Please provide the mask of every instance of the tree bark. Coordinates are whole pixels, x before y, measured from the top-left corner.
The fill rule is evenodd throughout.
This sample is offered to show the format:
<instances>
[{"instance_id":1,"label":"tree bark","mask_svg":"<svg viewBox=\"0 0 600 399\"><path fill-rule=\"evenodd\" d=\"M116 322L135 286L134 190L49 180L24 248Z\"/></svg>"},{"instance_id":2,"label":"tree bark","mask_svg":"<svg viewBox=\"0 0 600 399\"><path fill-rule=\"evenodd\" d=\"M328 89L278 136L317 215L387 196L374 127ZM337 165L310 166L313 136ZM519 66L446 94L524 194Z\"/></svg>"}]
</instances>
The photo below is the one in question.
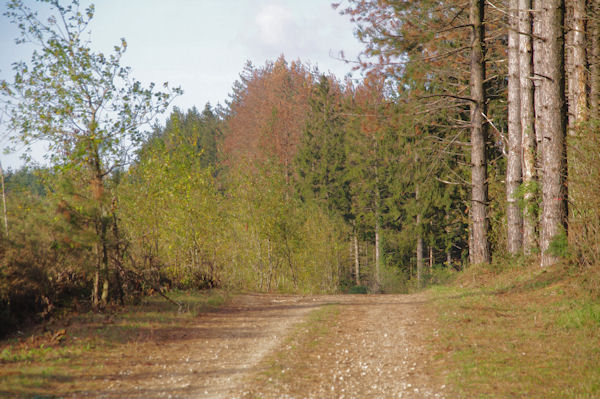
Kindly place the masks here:
<instances>
[{"instance_id":1,"label":"tree bark","mask_svg":"<svg viewBox=\"0 0 600 399\"><path fill-rule=\"evenodd\" d=\"M587 59L586 52L586 0L571 0L572 4L572 18L570 26L571 30L570 37L570 44L571 52L569 74L569 91L570 95L569 110L569 134L575 135L578 124L587 119L588 111L588 101L587 80L586 63Z\"/></svg>"},{"instance_id":2,"label":"tree bark","mask_svg":"<svg viewBox=\"0 0 600 399\"><path fill-rule=\"evenodd\" d=\"M422 279L422 274L424 262L423 255L423 248L424 250L423 240L422 236L420 232L418 232L416 248L417 274L417 283L419 288L421 287ZM417 223L418 229L420 229L421 219L421 215L417 213Z\"/></svg>"},{"instance_id":3,"label":"tree bark","mask_svg":"<svg viewBox=\"0 0 600 399\"><path fill-rule=\"evenodd\" d=\"M102 246L102 268L103 281L101 298L101 302L104 307L108 303L109 290L109 278L108 251L107 224L106 219L103 217L101 222L102 224L101 238Z\"/></svg>"},{"instance_id":4,"label":"tree bark","mask_svg":"<svg viewBox=\"0 0 600 399\"><path fill-rule=\"evenodd\" d=\"M536 166L537 176L541 178L542 158L543 147L542 142L542 133L543 131L541 113L543 108L542 97L542 83L543 79L542 74L544 58L544 53L545 49L543 45L542 17L544 0L533 0L533 53L534 95L534 127L536 138Z\"/></svg>"},{"instance_id":5,"label":"tree bark","mask_svg":"<svg viewBox=\"0 0 600 399\"><path fill-rule=\"evenodd\" d=\"M428 272L430 276L433 266L433 247L431 246L429 246L429 268Z\"/></svg>"},{"instance_id":6,"label":"tree bark","mask_svg":"<svg viewBox=\"0 0 600 399\"><path fill-rule=\"evenodd\" d=\"M381 286L380 275L381 250L380 245L380 220L379 211L376 212L375 231L375 292L379 292Z\"/></svg>"},{"instance_id":7,"label":"tree bark","mask_svg":"<svg viewBox=\"0 0 600 399\"><path fill-rule=\"evenodd\" d=\"M471 74L470 83L472 103L470 108L471 130L471 141L472 151L471 155L472 173L472 199L471 209L472 225L472 252L469 259L472 264L489 263L491 259L490 255L488 239L489 223L487 215L488 197L487 166L486 150L487 132L484 116L487 112L484 85L486 73L485 68L485 40L484 16L485 0L470 0L470 21L472 26L471 41Z\"/></svg>"},{"instance_id":8,"label":"tree bark","mask_svg":"<svg viewBox=\"0 0 600 399\"><path fill-rule=\"evenodd\" d=\"M3 208L4 224L6 236L7 239L9 239L8 221L7 218L7 209L6 202L5 185L4 174L3 169L1 163L0 164L0 168L1 184L2 192Z\"/></svg>"},{"instance_id":9,"label":"tree bark","mask_svg":"<svg viewBox=\"0 0 600 399\"><path fill-rule=\"evenodd\" d=\"M374 202L375 210L375 292L379 292L381 285L380 275L381 263L381 245L380 241L381 231L381 201L379 167L376 159L375 168L375 204ZM375 154L377 151L378 143L374 135L374 140Z\"/></svg>"},{"instance_id":10,"label":"tree bark","mask_svg":"<svg viewBox=\"0 0 600 399\"><path fill-rule=\"evenodd\" d=\"M543 60L540 71L542 76L541 93L542 109L540 114L543 144L542 157L542 199L543 203L541 223L541 249L542 253L541 266L546 267L555 264L559 259L550 249L550 245L555 238L563 233L567 234L567 226L566 147L565 143L566 133L565 77L564 54L565 50L563 24L565 8L565 0L544 0L542 7L541 26L543 34Z\"/></svg>"},{"instance_id":11,"label":"tree bark","mask_svg":"<svg viewBox=\"0 0 600 399\"><path fill-rule=\"evenodd\" d=\"M522 178L522 142L520 92L519 47L519 0L510 0L509 7L508 52L508 146L506 180L507 220L507 249L510 254L515 255L521 251L522 245L522 238L523 218L518 202L518 193Z\"/></svg>"},{"instance_id":12,"label":"tree bark","mask_svg":"<svg viewBox=\"0 0 600 399\"><path fill-rule=\"evenodd\" d=\"M417 233L416 254L417 283L417 284L420 289L422 281L423 259L423 239L421 231L422 215L420 211L418 211L416 217L416 229ZM419 207L419 187L420 186L416 185L415 192L415 199L418 209Z\"/></svg>"},{"instance_id":13,"label":"tree bark","mask_svg":"<svg viewBox=\"0 0 600 399\"><path fill-rule=\"evenodd\" d=\"M522 175L524 190L523 229L523 252L527 255L532 254L537 244L536 229L535 194L536 172L535 168L536 160L536 147L534 113L533 58L532 35L532 18L531 14L532 0L519 0L519 58L520 80L520 107L522 142Z\"/></svg>"},{"instance_id":14,"label":"tree bark","mask_svg":"<svg viewBox=\"0 0 600 399\"><path fill-rule=\"evenodd\" d=\"M357 286L361 286L360 273L359 250L357 233L358 232L354 231L353 238L354 255L355 271L355 282Z\"/></svg>"},{"instance_id":15,"label":"tree bark","mask_svg":"<svg viewBox=\"0 0 600 399\"><path fill-rule=\"evenodd\" d=\"M588 63L590 71L589 83L590 85L589 101L590 105L590 114L597 118L600 113L600 0L591 0L589 6L588 12L589 16L588 27L588 46L589 50L588 54Z\"/></svg>"},{"instance_id":16,"label":"tree bark","mask_svg":"<svg viewBox=\"0 0 600 399\"><path fill-rule=\"evenodd\" d=\"M94 272L94 276L92 292L92 306L95 312L96 311L98 310L99 302L99 289L100 267L100 262L98 257L97 256L96 263L96 267ZM98 243L96 246L96 254L99 254Z\"/></svg>"}]
</instances>

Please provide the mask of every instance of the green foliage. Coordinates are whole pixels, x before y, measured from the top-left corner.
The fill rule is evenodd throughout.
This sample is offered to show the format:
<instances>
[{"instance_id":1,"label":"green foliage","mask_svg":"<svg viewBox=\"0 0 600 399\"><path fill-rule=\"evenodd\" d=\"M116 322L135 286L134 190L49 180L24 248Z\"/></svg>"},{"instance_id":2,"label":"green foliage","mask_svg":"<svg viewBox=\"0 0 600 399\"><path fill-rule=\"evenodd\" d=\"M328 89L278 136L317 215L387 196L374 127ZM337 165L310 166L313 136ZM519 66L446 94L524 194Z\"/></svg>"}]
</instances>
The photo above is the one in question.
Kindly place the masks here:
<instances>
[{"instance_id":1,"label":"green foliage","mask_svg":"<svg viewBox=\"0 0 600 399\"><path fill-rule=\"evenodd\" d=\"M27 166L14 171L11 170L5 171L5 188L8 195L14 194L17 195L23 192L28 192L43 197L46 193L46 188L43 179L44 169L40 168L31 168Z\"/></svg>"},{"instance_id":2,"label":"green foliage","mask_svg":"<svg viewBox=\"0 0 600 399\"><path fill-rule=\"evenodd\" d=\"M596 303L588 301L578 303L572 303L572 307L569 311L562 313L558 319L558 325L559 325L567 329L596 329L600 327L600 303Z\"/></svg>"},{"instance_id":3,"label":"green foliage","mask_svg":"<svg viewBox=\"0 0 600 399\"><path fill-rule=\"evenodd\" d=\"M540 186L538 180L534 180L528 183L522 183L519 187L517 193L518 204L521 209L526 210L528 215L536 220L540 212L541 203L540 196Z\"/></svg>"},{"instance_id":4,"label":"green foliage","mask_svg":"<svg viewBox=\"0 0 600 399\"><path fill-rule=\"evenodd\" d=\"M550 243L548 250L551 255L557 257L565 259L569 257L569 247L567 233L562 229L557 235L555 235Z\"/></svg>"},{"instance_id":5,"label":"green foliage","mask_svg":"<svg viewBox=\"0 0 600 399\"><path fill-rule=\"evenodd\" d=\"M340 222L329 216L312 203L305 204L294 197L291 188L287 185L284 172L272 162L253 170L247 167L231 171L231 191L233 199L230 209L231 215L231 224L228 230L232 235L228 242L238 244L228 249L231 259L230 264L235 270L238 284L263 291L273 291L331 292L337 290L341 258L341 227Z\"/></svg>"},{"instance_id":6,"label":"green foliage","mask_svg":"<svg viewBox=\"0 0 600 399\"><path fill-rule=\"evenodd\" d=\"M90 261L88 252L77 243L78 237L65 230L62 220L62 214L56 212L55 189L49 182L51 174L39 168L37 172L38 183L30 186L29 179L16 179L11 181L11 188L7 196L8 220L10 235L10 240L3 239L0 243L0 335L9 332L21 323L33 320L36 321L50 316L57 307L64 305L68 306L75 300L87 299L89 290L89 280L85 272L86 263ZM38 184L44 187L45 196L41 196L38 191ZM26 172L18 171L14 175L26 177Z\"/></svg>"},{"instance_id":7,"label":"green foliage","mask_svg":"<svg viewBox=\"0 0 600 399\"><path fill-rule=\"evenodd\" d=\"M48 142L50 151L46 154L53 163L68 168L102 162L102 172L109 172L126 159L128 148L140 142L144 135L137 129L166 109L173 95L180 94L180 89L164 92L155 91L153 83L148 89L130 77L130 68L121 66L121 59L128 47L124 38L115 48L113 54L93 53L86 37L94 12L93 5L81 11L77 0L64 7L58 0L44 0L53 15L45 22L37 18L37 14L20 0L13 0L8 3L8 11L4 14L21 30L17 43L31 43L41 46L32 53L30 61L13 63L15 75L13 82L2 81L2 92L9 98L10 126L19 133L13 139L26 145L41 139Z\"/></svg>"},{"instance_id":8,"label":"green foliage","mask_svg":"<svg viewBox=\"0 0 600 399\"><path fill-rule=\"evenodd\" d=\"M438 361L434 367L438 372L452 370L447 377L452 383L449 395L461 397L510 397L515 395L530 397L597 397L600 372L598 367L599 343L600 304L583 289L575 268L555 267L541 270L537 260L493 271L484 268L458 275L453 287L437 287L432 291L434 299L431 303L438 313L439 332L433 350Z\"/></svg>"},{"instance_id":9,"label":"green foliage","mask_svg":"<svg viewBox=\"0 0 600 399\"><path fill-rule=\"evenodd\" d=\"M368 292L368 287L363 286L359 286L353 285L354 286L350 286L347 291L348 294L367 294Z\"/></svg>"},{"instance_id":10,"label":"green foliage","mask_svg":"<svg viewBox=\"0 0 600 399\"><path fill-rule=\"evenodd\" d=\"M381 285L380 289L382 293L393 293L397 294L401 293L403 294L408 293L408 282L407 273L399 267L384 265L381 271Z\"/></svg>"},{"instance_id":11,"label":"green foliage","mask_svg":"<svg viewBox=\"0 0 600 399\"><path fill-rule=\"evenodd\" d=\"M435 265L431 271L429 278L428 285L446 285L452 282L457 276L457 272L451 268L446 267L442 267L439 265Z\"/></svg>"},{"instance_id":12,"label":"green foliage","mask_svg":"<svg viewBox=\"0 0 600 399\"><path fill-rule=\"evenodd\" d=\"M39 19L36 12L20 0L10 0L5 14L21 31L16 43L31 43L37 46L28 62L21 61L13 64L15 75L12 82L0 81L1 93L6 96L9 116L8 126L17 133L12 139L14 143L22 143L28 150L32 142L41 141L48 143L47 158L56 169L54 190L51 196L56 205L57 216L52 219L71 246L80 246L90 254L94 252L96 263L84 264L82 270L87 273L95 272L94 305L100 300L98 291L101 268L103 281L102 303L107 302L111 267L120 268L124 253L115 212L118 205L114 192L118 170L129 162L130 151L141 143L144 135L140 128L153 120L155 116L166 110L172 98L182 92L179 88L171 89L164 83L164 92L156 90L153 84L146 88L132 78L130 68L121 65L121 60L128 46L124 38L109 56L92 51L88 39L90 23L94 15L94 5L82 11L77 0L65 6L58 0L43 0L52 15L46 20Z\"/></svg>"},{"instance_id":13,"label":"green foliage","mask_svg":"<svg viewBox=\"0 0 600 399\"><path fill-rule=\"evenodd\" d=\"M187 146L190 151L195 150L201 158L199 166L205 168L210 166L215 168L217 161L217 145L218 141L221 137L221 121L211 106L207 103L201 114L195 107L184 113L176 107L165 123L165 127L155 126L149 138L144 144L140 150L139 154L140 158L144 158L146 150L152 152L157 150L156 146L162 146L162 151L171 153L178 150L179 146L183 144Z\"/></svg>"},{"instance_id":14,"label":"green foliage","mask_svg":"<svg viewBox=\"0 0 600 399\"><path fill-rule=\"evenodd\" d=\"M596 267L600 264L600 188L598 184L598 176L600 176L600 155L598 151L600 147L600 119L596 116L578 126L573 135L568 137L569 159L569 241L571 253L576 261L582 265Z\"/></svg>"},{"instance_id":15,"label":"green foliage","mask_svg":"<svg viewBox=\"0 0 600 399\"><path fill-rule=\"evenodd\" d=\"M154 138L144 149L137 165L129 170L119 192L122 209L119 215L128 234L128 238L133 244L132 253L142 269L159 265L167 278L178 283L182 288L194 286L199 288L206 284L210 286L216 284L218 277L214 272L215 243L218 239L222 226L219 211L219 204L211 169L201 166L206 162L196 145L197 139L183 128L178 118L180 114L176 111L170 119L170 126L162 137Z\"/></svg>"},{"instance_id":16,"label":"green foliage","mask_svg":"<svg viewBox=\"0 0 600 399\"><path fill-rule=\"evenodd\" d=\"M344 128L346 121L342 115L343 109L340 89L335 80L322 75L313 90L313 94L309 101L311 109L303 134L301 143L296 156L297 184L302 198L324 204L323 208L340 215L348 219L352 218L350 207L349 181L346 162L346 132Z\"/></svg>"},{"instance_id":17,"label":"green foliage","mask_svg":"<svg viewBox=\"0 0 600 399\"><path fill-rule=\"evenodd\" d=\"M207 133L202 124L189 124L193 111L184 114L176 109L170 117L164 129L157 130L140 153L139 161L127 174L119 189L121 210L119 214L131 243L130 253L138 269L156 272L173 286L186 287L228 286L261 291L330 292L337 290L340 256L341 224L322 211L313 203L304 203L295 197L280 166L275 162L238 165L216 180L213 167L206 164L203 150L199 150L197 144Z\"/></svg>"}]
</instances>

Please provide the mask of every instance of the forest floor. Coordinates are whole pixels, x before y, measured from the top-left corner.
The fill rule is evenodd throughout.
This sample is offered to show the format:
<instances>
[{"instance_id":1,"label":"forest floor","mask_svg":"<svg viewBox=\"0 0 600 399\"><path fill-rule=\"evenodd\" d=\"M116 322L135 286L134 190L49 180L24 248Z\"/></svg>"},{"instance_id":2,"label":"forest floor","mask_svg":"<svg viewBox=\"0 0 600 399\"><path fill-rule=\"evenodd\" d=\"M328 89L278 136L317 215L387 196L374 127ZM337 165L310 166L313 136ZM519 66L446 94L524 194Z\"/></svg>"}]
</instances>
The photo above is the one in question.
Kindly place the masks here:
<instances>
[{"instance_id":1,"label":"forest floor","mask_svg":"<svg viewBox=\"0 0 600 399\"><path fill-rule=\"evenodd\" d=\"M155 398L200 397L223 398L339 397L444 397L445 386L431 375L429 364L432 360L427 347L435 335L433 319L425 310L426 294L402 295L366 295L298 296L244 294L220 300L215 306L199 305L188 298L188 312L165 311L169 305L156 300L136 309L111 315L83 315L56 324L26 338L15 338L0 345L0 397L48 397Z\"/></svg>"},{"instance_id":2,"label":"forest floor","mask_svg":"<svg viewBox=\"0 0 600 399\"><path fill-rule=\"evenodd\" d=\"M55 397L128 398L398 398L513 398L600 398L600 272L561 266L546 270L535 266L515 266L471 268L460 274L452 284L409 295L350 295L306 296L226 293L221 291L195 293L175 292L170 295L184 305L181 310L157 296L149 297L140 305L109 309L102 314L86 313L66 315L0 342L0 397L51 398Z\"/></svg>"}]
</instances>

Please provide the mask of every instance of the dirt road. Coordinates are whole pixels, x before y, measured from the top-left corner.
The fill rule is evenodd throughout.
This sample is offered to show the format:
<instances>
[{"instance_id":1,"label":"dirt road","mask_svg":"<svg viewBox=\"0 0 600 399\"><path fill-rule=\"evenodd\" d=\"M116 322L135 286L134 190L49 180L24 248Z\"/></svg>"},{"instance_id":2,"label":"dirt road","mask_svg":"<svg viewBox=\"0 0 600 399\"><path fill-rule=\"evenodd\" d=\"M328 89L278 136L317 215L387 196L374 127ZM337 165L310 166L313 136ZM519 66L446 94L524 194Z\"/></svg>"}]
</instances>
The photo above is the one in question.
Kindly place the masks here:
<instances>
[{"instance_id":1,"label":"dirt road","mask_svg":"<svg viewBox=\"0 0 600 399\"><path fill-rule=\"evenodd\" d=\"M429 358L424 341L435 334L422 310L425 298L421 295L298 296L241 295L217 311L199 315L195 325L184 331L174 329L165 340L131 346L131 353L121 359L122 368L117 375L104 375L105 389L84 396L113 398L122 397L144 397L184 398L193 397L228 398L245 397L278 398L282 397L337 398L394 397L413 398L444 397L444 387L427 375ZM310 315L329 305L336 310L325 320L310 321ZM309 332L311 324L322 324L318 334L306 343L303 327Z\"/></svg>"}]
</instances>

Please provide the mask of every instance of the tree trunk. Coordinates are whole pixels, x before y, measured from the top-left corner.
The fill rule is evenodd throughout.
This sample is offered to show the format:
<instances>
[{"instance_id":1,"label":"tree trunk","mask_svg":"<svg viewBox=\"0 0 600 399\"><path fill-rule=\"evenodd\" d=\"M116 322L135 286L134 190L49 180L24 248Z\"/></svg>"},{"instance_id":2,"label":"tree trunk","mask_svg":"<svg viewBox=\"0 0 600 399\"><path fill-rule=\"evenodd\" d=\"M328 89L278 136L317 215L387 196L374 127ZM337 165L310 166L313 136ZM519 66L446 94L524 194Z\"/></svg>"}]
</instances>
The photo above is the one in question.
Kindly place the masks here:
<instances>
[{"instance_id":1,"label":"tree trunk","mask_svg":"<svg viewBox=\"0 0 600 399\"><path fill-rule=\"evenodd\" d=\"M522 139L522 176L524 188L523 231L523 250L526 255L532 254L536 246L536 231L535 192L536 172L535 168L536 160L536 141L535 136L533 74L532 22L531 10L532 6L532 0L519 0L519 57L520 79L520 108Z\"/></svg>"},{"instance_id":2,"label":"tree trunk","mask_svg":"<svg viewBox=\"0 0 600 399\"><path fill-rule=\"evenodd\" d=\"M545 49L543 45L542 17L544 0L533 0L533 60L534 86L534 128L536 136L536 168L538 178L541 177L542 159L542 154L543 150L542 139L543 131L541 114L543 109L542 96L543 66Z\"/></svg>"},{"instance_id":3,"label":"tree trunk","mask_svg":"<svg viewBox=\"0 0 600 399\"><path fill-rule=\"evenodd\" d=\"M374 202L375 210L375 292L379 292L381 285L380 275L381 263L381 213L380 215L381 207L380 178L379 173L378 158L375 164L375 204ZM377 154L378 142L374 135L374 140L375 154Z\"/></svg>"},{"instance_id":4,"label":"tree trunk","mask_svg":"<svg viewBox=\"0 0 600 399\"><path fill-rule=\"evenodd\" d=\"M518 202L518 192L522 179L522 142L520 92L519 49L519 0L510 0L509 7L508 52L508 146L506 182L507 216L507 249L510 254L515 255L521 251L522 245L522 238L523 218Z\"/></svg>"},{"instance_id":5,"label":"tree trunk","mask_svg":"<svg viewBox=\"0 0 600 399\"><path fill-rule=\"evenodd\" d=\"M543 145L542 156L542 199L543 203L541 223L541 246L542 256L541 263L542 267L553 265L558 261L558 256L550 251L550 243L562 233L567 234L567 223L566 154L565 150L566 122L564 50L564 39L563 22L565 7L565 0L543 0L541 26L544 40L543 47L544 49L540 72L542 76L541 93L542 110L539 116L541 120Z\"/></svg>"},{"instance_id":6,"label":"tree trunk","mask_svg":"<svg viewBox=\"0 0 600 399\"><path fill-rule=\"evenodd\" d=\"M109 278L108 253L107 224L106 219L103 217L102 224L101 240L102 244L102 273L104 281L103 282L101 298L101 302L104 307L108 303L109 290Z\"/></svg>"},{"instance_id":7,"label":"tree trunk","mask_svg":"<svg viewBox=\"0 0 600 399\"><path fill-rule=\"evenodd\" d=\"M590 75L589 80L590 88L589 99L591 116L592 115L597 118L600 113L600 0L590 0L589 8L588 12L589 16L588 27L588 46L589 50L588 55L588 63L590 70Z\"/></svg>"},{"instance_id":8,"label":"tree trunk","mask_svg":"<svg viewBox=\"0 0 600 399\"><path fill-rule=\"evenodd\" d=\"M417 263L416 267L417 271L417 283L419 288L421 287L422 279L422 274L424 262L423 255L423 250L424 248L422 235L419 232L417 237L416 254L416 259ZM420 226L420 213L417 216L417 225Z\"/></svg>"},{"instance_id":9,"label":"tree trunk","mask_svg":"<svg viewBox=\"0 0 600 399\"><path fill-rule=\"evenodd\" d=\"M588 103L587 80L586 63L587 59L586 54L586 0L571 0L572 6L572 20L570 26L571 30L570 39L570 46L571 52L569 74L569 91L570 95L569 110L569 133L574 136L578 124L587 119L588 111Z\"/></svg>"},{"instance_id":10,"label":"tree trunk","mask_svg":"<svg viewBox=\"0 0 600 399\"><path fill-rule=\"evenodd\" d=\"M487 111L484 86L485 78L485 47L484 8L485 0L470 0L470 21L472 26L471 43L471 74L470 83L472 100L470 109L471 129L471 141L472 151L471 155L472 173L472 202L471 206L472 228L472 252L469 259L472 264L489 263L491 258L489 248L488 238L489 222L487 217L488 193L486 147L487 136L486 132L487 128L484 117Z\"/></svg>"},{"instance_id":11,"label":"tree trunk","mask_svg":"<svg viewBox=\"0 0 600 399\"><path fill-rule=\"evenodd\" d=\"M7 209L6 202L5 187L4 174L3 169L1 163L0 164L0 170L1 184L2 192L3 208L4 224L6 236L7 239L9 239L8 221L7 218Z\"/></svg>"},{"instance_id":12,"label":"tree trunk","mask_svg":"<svg viewBox=\"0 0 600 399\"><path fill-rule=\"evenodd\" d=\"M97 261L94 276L92 292L92 306L95 311L98 310L99 302L99 288L100 268L100 264L99 259L97 256ZM98 246L97 244L96 247L96 253L99 253Z\"/></svg>"},{"instance_id":13,"label":"tree trunk","mask_svg":"<svg viewBox=\"0 0 600 399\"><path fill-rule=\"evenodd\" d=\"M380 245L380 220L379 211L376 212L375 233L375 292L379 292L381 286L380 275L381 250Z\"/></svg>"},{"instance_id":14,"label":"tree trunk","mask_svg":"<svg viewBox=\"0 0 600 399\"><path fill-rule=\"evenodd\" d=\"M428 272L430 276L433 266L433 247L431 246L429 246L429 268Z\"/></svg>"},{"instance_id":15,"label":"tree trunk","mask_svg":"<svg viewBox=\"0 0 600 399\"><path fill-rule=\"evenodd\" d=\"M354 255L355 271L355 281L357 286L361 286L360 273L359 250L357 233L358 232L354 231L353 238Z\"/></svg>"},{"instance_id":16,"label":"tree trunk","mask_svg":"<svg viewBox=\"0 0 600 399\"><path fill-rule=\"evenodd\" d=\"M420 289L422 281L423 259L423 239L421 230L422 216L421 212L418 210L416 217L417 242L416 245L416 258L417 280L417 284ZM415 189L415 198L418 208L419 206L419 189L418 184Z\"/></svg>"}]
</instances>

